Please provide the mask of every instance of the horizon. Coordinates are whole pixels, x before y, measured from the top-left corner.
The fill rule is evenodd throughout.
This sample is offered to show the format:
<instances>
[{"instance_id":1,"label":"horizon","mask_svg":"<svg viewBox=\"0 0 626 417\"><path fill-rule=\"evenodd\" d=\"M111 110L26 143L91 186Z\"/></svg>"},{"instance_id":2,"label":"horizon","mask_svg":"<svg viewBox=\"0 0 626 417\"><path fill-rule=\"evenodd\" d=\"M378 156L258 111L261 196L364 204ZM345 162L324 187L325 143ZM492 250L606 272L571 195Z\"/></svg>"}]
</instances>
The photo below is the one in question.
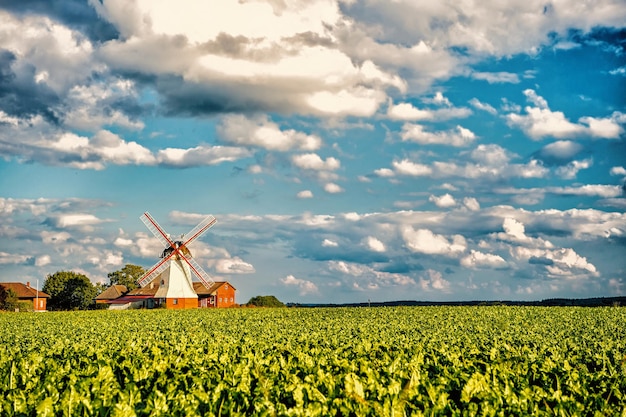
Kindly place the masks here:
<instances>
[{"instance_id":1,"label":"horizon","mask_svg":"<svg viewBox=\"0 0 626 417\"><path fill-rule=\"evenodd\" d=\"M0 281L31 283L61 270L85 274L94 283L108 283L107 274L130 264L151 268L164 248L139 219L146 210L174 237L187 232L209 214L218 222L188 248L214 281L228 281L237 289L239 301L270 294L291 303L357 303L364 299L428 299L434 302L616 297L626 295L626 4L618 0L600 0L592 4L489 1L470 6L449 1L417 6L410 1L315 0L183 1L173 4L143 0L4 1L0 12Z\"/></svg>"}]
</instances>

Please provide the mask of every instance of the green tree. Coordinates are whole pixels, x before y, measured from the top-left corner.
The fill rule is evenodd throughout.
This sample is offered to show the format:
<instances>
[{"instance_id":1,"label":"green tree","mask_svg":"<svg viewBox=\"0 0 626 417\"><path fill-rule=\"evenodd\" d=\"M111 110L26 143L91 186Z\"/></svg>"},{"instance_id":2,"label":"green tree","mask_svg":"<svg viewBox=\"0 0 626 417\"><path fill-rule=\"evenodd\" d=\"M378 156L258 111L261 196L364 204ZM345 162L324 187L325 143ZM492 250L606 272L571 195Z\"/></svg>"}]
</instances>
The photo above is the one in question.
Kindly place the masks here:
<instances>
[{"instance_id":1,"label":"green tree","mask_svg":"<svg viewBox=\"0 0 626 417\"><path fill-rule=\"evenodd\" d=\"M3 286L0 285L0 310L14 311L18 304L18 300L17 296L13 290L9 289L8 290Z\"/></svg>"},{"instance_id":2,"label":"green tree","mask_svg":"<svg viewBox=\"0 0 626 417\"><path fill-rule=\"evenodd\" d=\"M85 275L70 271L60 271L47 276L43 287L43 291L51 296L47 306L51 310L63 310L86 309L93 303L93 299L97 293L97 289Z\"/></svg>"},{"instance_id":3,"label":"green tree","mask_svg":"<svg viewBox=\"0 0 626 417\"><path fill-rule=\"evenodd\" d=\"M146 271L143 267L131 264L126 264L122 269L114 272L112 272L107 275L110 280L110 285L124 285L129 291L138 287L136 281L144 275Z\"/></svg>"},{"instance_id":4,"label":"green tree","mask_svg":"<svg viewBox=\"0 0 626 417\"><path fill-rule=\"evenodd\" d=\"M267 296L256 296L251 298L246 305L250 306L265 307L284 307L286 306L273 295Z\"/></svg>"}]
</instances>

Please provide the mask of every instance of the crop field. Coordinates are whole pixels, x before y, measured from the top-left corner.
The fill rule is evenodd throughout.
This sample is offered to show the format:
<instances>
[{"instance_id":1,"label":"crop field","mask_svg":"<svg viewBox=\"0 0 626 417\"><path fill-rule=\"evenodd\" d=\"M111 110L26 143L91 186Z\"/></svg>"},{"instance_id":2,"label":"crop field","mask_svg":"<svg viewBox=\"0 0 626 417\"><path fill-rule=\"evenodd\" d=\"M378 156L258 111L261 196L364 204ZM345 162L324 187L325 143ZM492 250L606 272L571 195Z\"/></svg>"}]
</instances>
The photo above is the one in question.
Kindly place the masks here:
<instances>
[{"instance_id":1,"label":"crop field","mask_svg":"<svg viewBox=\"0 0 626 417\"><path fill-rule=\"evenodd\" d=\"M626 416L626 308L526 307L436 307L349 308L110 311L0 314L0 416L172 416L262 416L548 416Z\"/></svg>"}]
</instances>

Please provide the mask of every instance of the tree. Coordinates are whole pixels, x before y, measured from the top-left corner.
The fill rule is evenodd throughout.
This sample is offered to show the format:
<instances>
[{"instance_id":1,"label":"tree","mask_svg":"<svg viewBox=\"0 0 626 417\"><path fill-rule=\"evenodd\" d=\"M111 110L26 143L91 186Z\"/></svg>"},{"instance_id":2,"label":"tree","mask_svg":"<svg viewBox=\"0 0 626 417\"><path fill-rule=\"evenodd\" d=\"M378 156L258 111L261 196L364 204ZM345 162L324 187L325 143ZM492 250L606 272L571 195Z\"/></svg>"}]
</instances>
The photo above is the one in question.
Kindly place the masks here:
<instances>
[{"instance_id":1,"label":"tree","mask_svg":"<svg viewBox=\"0 0 626 417\"><path fill-rule=\"evenodd\" d=\"M126 264L122 269L108 274L107 275L110 280L110 285L122 285L126 286L127 290L129 291L138 287L136 281L144 275L146 271L143 267L131 264Z\"/></svg>"},{"instance_id":2,"label":"tree","mask_svg":"<svg viewBox=\"0 0 626 417\"><path fill-rule=\"evenodd\" d=\"M267 296L256 296L251 298L246 305L250 306L265 307L284 307L286 306L273 295Z\"/></svg>"},{"instance_id":3,"label":"tree","mask_svg":"<svg viewBox=\"0 0 626 417\"><path fill-rule=\"evenodd\" d=\"M18 307L18 300L17 296L13 290L9 289L7 290L4 286L0 285L0 310L4 310L11 311L15 310L16 307Z\"/></svg>"},{"instance_id":4,"label":"tree","mask_svg":"<svg viewBox=\"0 0 626 417\"><path fill-rule=\"evenodd\" d=\"M47 276L43 287L43 291L51 296L47 306L51 310L63 310L86 309L93 303L93 299L97 293L97 289L85 275L69 271L60 271Z\"/></svg>"}]
</instances>

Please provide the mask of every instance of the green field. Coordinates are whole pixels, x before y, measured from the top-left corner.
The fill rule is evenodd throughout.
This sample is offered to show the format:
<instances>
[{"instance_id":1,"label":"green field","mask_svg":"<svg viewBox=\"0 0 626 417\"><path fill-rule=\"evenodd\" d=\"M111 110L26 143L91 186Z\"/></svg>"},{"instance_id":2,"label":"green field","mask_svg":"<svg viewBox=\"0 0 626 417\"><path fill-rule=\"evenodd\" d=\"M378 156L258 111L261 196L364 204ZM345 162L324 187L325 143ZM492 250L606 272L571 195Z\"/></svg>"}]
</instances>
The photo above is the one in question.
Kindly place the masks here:
<instances>
[{"instance_id":1,"label":"green field","mask_svg":"<svg viewBox=\"0 0 626 417\"><path fill-rule=\"evenodd\" d=\"M594 308L490 307L429 307L273 309L110 311L0 314L0 416L93 415L104 416L237 415L401 416L406 415L449 416L500 416L537 415L626 416L626 307Z\"/></svg>"}]
</instances>

